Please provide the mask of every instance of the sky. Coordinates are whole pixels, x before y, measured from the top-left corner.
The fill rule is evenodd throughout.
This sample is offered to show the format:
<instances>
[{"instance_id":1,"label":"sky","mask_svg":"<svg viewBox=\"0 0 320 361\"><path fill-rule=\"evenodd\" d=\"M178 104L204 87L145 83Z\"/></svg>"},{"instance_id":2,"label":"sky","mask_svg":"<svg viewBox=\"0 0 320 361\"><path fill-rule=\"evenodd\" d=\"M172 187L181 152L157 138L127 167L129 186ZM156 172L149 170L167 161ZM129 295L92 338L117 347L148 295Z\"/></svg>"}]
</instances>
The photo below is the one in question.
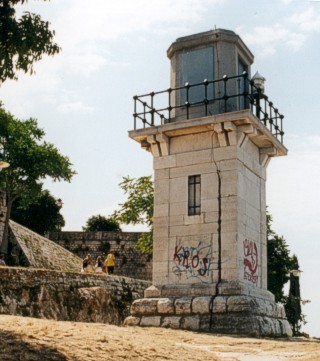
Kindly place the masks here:
<instances>
[{"instance_id":1,"label":"sky","mask_svg":"<svg viewBox=\"0 0 320 361\"><path fill-rule=\"evenodd\" d=\"M267 203L274 220L273 229L287 240L291 252L297 254L302 272L301 278L302 298L312 301L303 308L308 322L302 329L311 335L320 337L320 290L317 280L320 273L320 248L318 244L320 232L320 102L319 98L320 62L320 1L288 0L120 0L53 0L49 2L31 1L17 8L18 12L29 11L41 14L56 32L56 40L63 50L55 57L46 57L35 66L36 75L19 74L19 81L6 81L0 88L0 97L6 109L20 119L37 118L39 125L46 133L46 140L56 145L63 154L69 157L77 174L71 183L46 181L45 186L55 197L63 199L62 213L67 223L63 230L80 231L89 217L96 214L110 215L125 198L119 186L123 176L139 177L152 174L152 156L140 148L138 144L128 137L128 131L133 129L133 96L168 88L170 65L166 55L167 48L179 37L219 28L233 30L240 36L256 57L250 73L257 71L266 78L265 92L284 115L285 145L289 150L288 156L272 159L268 168Z\"/></svg>"}]
</instances>

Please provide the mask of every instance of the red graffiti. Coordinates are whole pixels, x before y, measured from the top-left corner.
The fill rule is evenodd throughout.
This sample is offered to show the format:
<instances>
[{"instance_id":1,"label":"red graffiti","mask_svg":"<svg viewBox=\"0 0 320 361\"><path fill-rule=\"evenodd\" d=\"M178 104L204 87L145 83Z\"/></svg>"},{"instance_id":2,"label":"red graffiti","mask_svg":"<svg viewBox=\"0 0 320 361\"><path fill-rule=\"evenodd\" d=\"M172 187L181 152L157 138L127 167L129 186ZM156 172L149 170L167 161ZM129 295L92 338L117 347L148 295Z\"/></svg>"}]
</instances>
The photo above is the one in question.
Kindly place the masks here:
<instances>
[{"instance_id":1,"label":"red graffiti","mask_svg":"<svg viewBox=\"0 0 320 361\"><path fill-rule=\"evenodd\" d=\"M255 242L251 241L250 241L246 239L243 243L244 251L244 258L243 262L244 266L244 279L248 280L251 282L256 284L258 280L257 270L258 266L258 252L257 247Z\"/></svg>"}]
</instances>

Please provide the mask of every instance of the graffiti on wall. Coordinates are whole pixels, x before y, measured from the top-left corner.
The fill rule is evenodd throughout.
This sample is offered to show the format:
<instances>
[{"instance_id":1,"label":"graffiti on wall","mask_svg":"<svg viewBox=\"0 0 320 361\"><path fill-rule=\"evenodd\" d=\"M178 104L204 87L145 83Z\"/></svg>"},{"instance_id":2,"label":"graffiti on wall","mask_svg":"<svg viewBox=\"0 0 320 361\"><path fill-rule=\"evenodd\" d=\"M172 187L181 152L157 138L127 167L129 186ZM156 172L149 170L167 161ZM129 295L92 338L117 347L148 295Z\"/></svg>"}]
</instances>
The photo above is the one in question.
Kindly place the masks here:
<instances>
[{"instance_id":1,"label":"graffiti on wall","mask_svg":"<svg viewBox=\"0 0 320 361\"><path fill-rule=\"evenodd\" d=\"M188 278L199 278L202 282L206 282L206 278L210 276L212 271L214 268L214 263L211 245L204 243L200 241L197 246L192 246L176 245L174 250L173 259L174 265L172 269L173 273L180 278L183 274Z\"/></svg>"},{"instance_id":2,"label":"graffiti on wall","mask_svg":"<svg viewBox=\"0 0 320 361\"><path fill-rule=\"evenodd\" d=\"M243 243L244 261L243 259L244 267L244 279L249 281L253 283L253 284L257 284L258 280L258 252L256 244L254 241L249 241L247 238Z\"/></svg>"}]
</instances>

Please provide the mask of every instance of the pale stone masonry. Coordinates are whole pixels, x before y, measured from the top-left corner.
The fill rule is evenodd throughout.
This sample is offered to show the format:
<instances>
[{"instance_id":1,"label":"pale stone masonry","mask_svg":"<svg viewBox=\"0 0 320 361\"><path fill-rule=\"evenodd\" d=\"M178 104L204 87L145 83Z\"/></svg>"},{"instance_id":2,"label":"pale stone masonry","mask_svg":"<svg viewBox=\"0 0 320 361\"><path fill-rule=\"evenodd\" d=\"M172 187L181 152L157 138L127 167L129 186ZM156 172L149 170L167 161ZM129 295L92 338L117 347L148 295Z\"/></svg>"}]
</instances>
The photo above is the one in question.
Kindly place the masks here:
<instances>
[{"instance_id":1,"label":"pale stone masonry","mask_svg":"<svg viewBox=\"0 0 320 361\"><path fill-rule=\"evenodd\" d=\"M99 255L104 260L110 251L114 252L116 259L115 274L117 275L147 280L152 280L152 255L141 253L137 248L137 240L141 237L141 233L133 232L113 232L109 231L89 232L79 232L63 231L61 232L53 232L48 235L48 238L83 259L89 253L95 260Z\"/></svg>"},{"instance_id":2,"label":"pale stone masonry","mask_svg":"<svg viewBox=\"0 0 320 361\"><path fill-rule=\"evenodd\" d=\"M243 107L233 98L231 108L218 112L216 103L211 106L212 114L205 116L200 105L192 107L187 120L185 110L178 109L172 121L128 132L130 136L153 154L153 160L155 189L154 194L154 227L153 286L145 291L145 298L134 302L127 324L146 326L158 326L260 336L290 336L291 331L282 306L275 304L274 297L267 289L266 208L265 194L266 182L266 169L271 157L287 154L287 150L248 107ZM214 76L238 74L239 68L245 67L248 74L254 57L237 35L230 31L216 30L179 39L169 48L168 55L171 60L171 86L181 86L184 69L193 69L194 64L184 64L181 59L193 51L212 47ZM198 214L190 213L190 201L191 197L198 197ZM189 183L196 176L198 180L199 196L193 195ZM179 94L171 100L173 104L180 103Z\"/></svg>"}]
</instances>

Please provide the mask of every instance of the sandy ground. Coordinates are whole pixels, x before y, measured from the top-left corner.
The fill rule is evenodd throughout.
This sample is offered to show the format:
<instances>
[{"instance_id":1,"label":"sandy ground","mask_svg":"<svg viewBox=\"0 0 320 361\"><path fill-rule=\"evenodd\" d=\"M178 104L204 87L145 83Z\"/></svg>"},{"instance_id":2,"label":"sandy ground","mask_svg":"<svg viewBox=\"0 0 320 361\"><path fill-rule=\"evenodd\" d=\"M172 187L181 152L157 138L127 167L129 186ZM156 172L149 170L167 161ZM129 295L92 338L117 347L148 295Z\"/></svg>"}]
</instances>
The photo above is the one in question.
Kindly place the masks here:
<instances>
[{"instance_id":1,"label":"sandy ground","mask_svg":"<svg viewBox=\"0 0 320 361\"><path fill-rule=\"evenodd\" d=\"M126 360L186 360L198 361L211 360L234 361L320 361L320 341L304 339L280 340L246 338L242 337L233 337L178 330L155 328L121 327L102 324L66 322L0 315L0 361L45 361L50 360L57 361Z\"/></svg>"}]
</instances>

